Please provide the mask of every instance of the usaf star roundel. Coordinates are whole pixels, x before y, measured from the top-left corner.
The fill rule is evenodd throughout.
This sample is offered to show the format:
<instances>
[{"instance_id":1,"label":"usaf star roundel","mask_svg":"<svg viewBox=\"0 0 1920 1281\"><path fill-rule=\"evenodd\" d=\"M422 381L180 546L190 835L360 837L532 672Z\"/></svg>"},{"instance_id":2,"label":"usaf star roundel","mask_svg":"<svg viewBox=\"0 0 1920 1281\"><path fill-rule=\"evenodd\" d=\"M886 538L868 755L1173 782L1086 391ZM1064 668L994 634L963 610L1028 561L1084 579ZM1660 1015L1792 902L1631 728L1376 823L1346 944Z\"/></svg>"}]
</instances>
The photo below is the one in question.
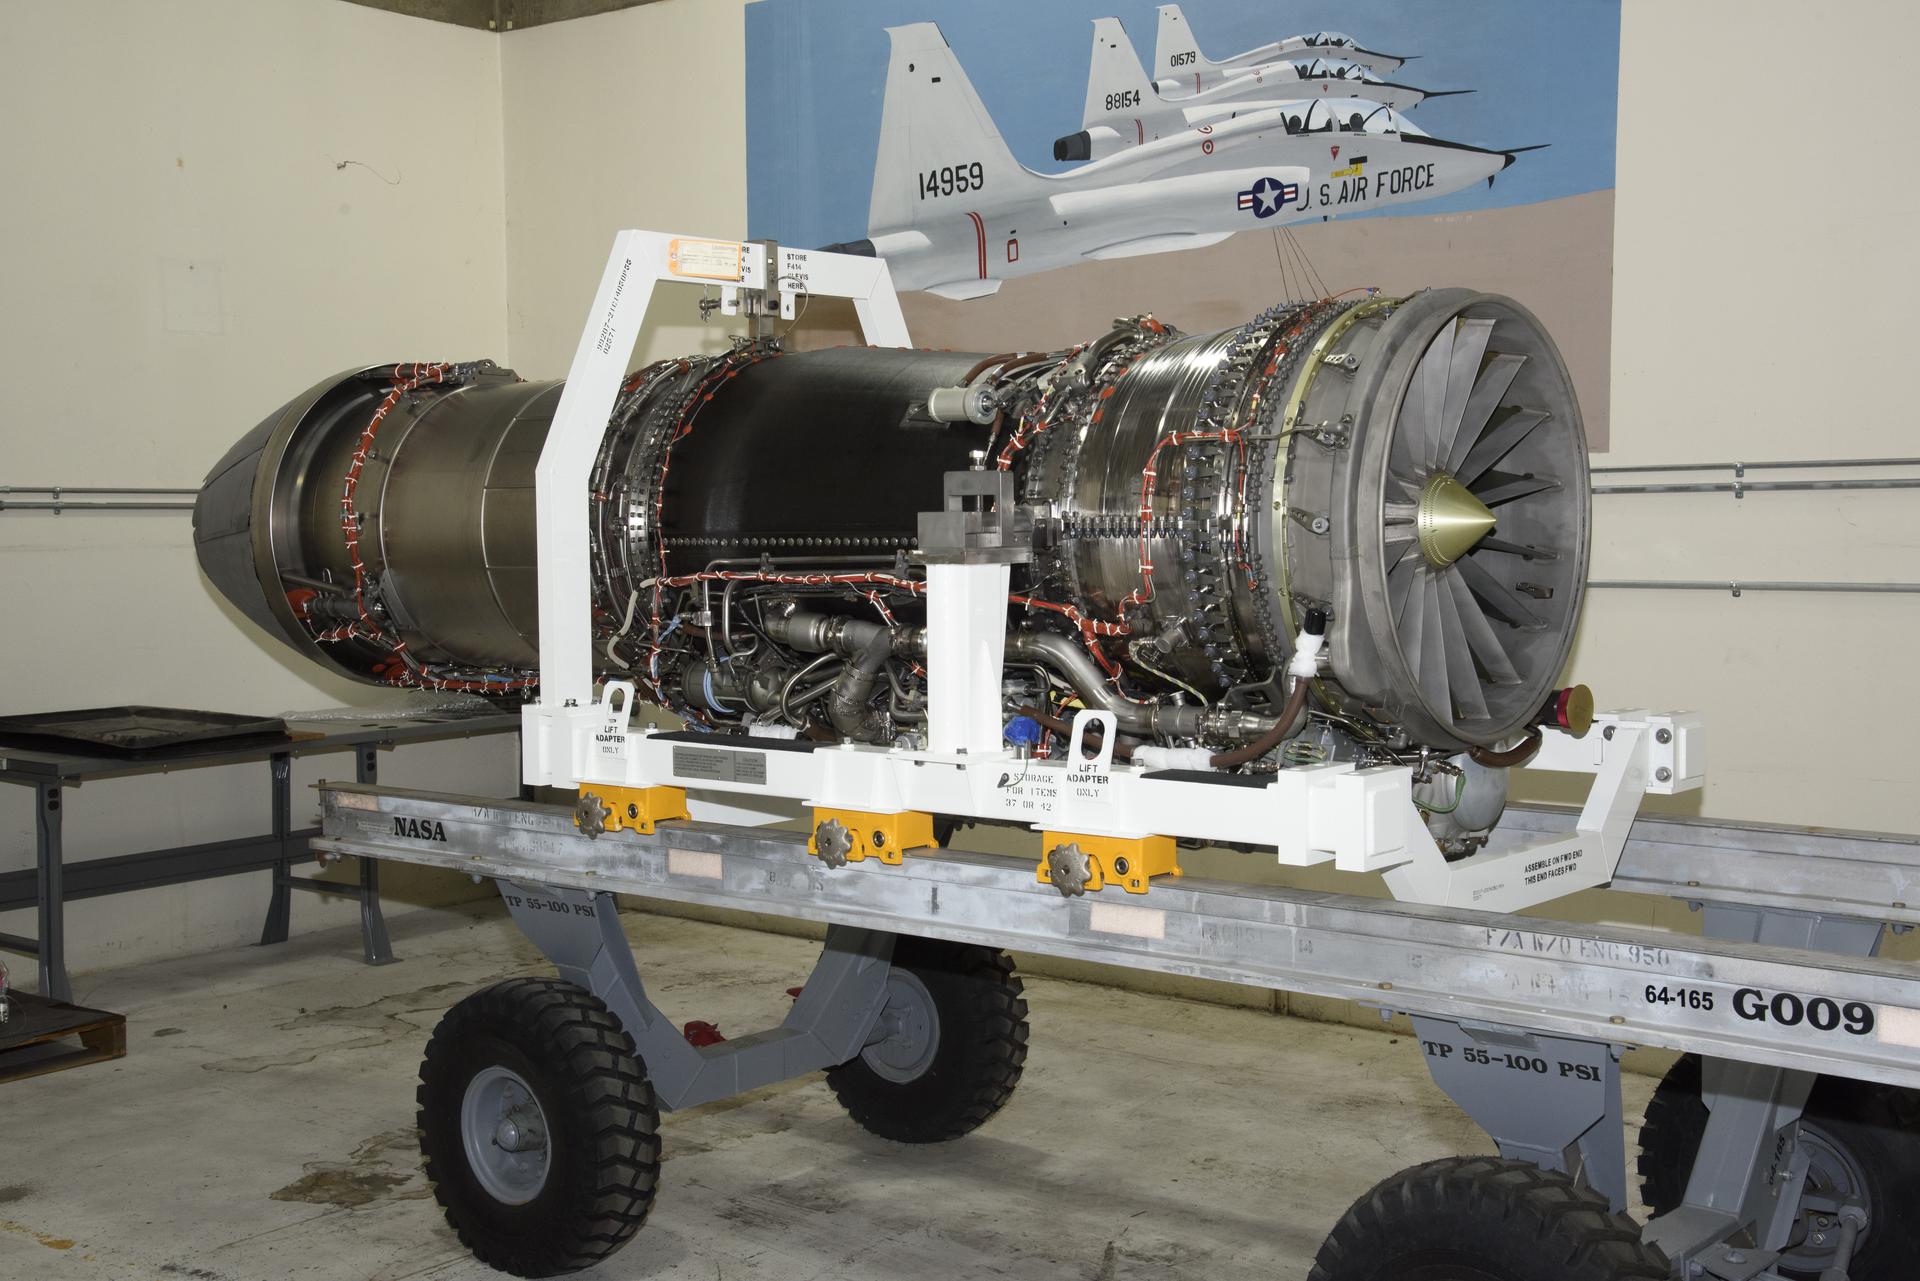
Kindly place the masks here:
<instances>
[{"instance_id":1,"label":"usaf star roundel","mask_svg":"<svg viewBox=\"0 0 1920 1281\"><path fill-rule=\"evenodd\" d=\"M1239 192L1237 207L1243 211L1251 210L1257 218L1264 219L1272 216L1300 198L1298 184L1283 182L1270 176L1263 176L1255 182L1249 190Z\"/></svg>"}]
</instances>

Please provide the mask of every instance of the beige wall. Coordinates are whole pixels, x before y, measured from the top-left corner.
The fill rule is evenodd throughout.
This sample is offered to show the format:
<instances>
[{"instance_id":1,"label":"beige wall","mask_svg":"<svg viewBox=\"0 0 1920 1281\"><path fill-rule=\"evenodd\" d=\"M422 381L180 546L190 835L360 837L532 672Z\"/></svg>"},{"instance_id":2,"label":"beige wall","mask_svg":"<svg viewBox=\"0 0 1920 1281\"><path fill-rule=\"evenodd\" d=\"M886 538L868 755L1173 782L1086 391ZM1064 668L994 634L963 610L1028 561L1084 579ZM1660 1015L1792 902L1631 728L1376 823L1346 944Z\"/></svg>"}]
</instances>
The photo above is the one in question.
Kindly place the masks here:
<instances>
[{"instance_id":1,"label":"beige wall","mask_svg":"<svg viewBox=\"0 0 1920 1281\"><path fill-rule=\"evenodd\" d=\"M193 486L237 437L307 384L353 364L418 358L499 356L507 342L498 38L328 0L41 0L7 4L0 72L0 344L9 365L0 484ZM0 642L0 714L141 702L264 713L365 699L376 691L333 680L254 633L199 577L185 512L118 515L0 514L0 578L7 602ZM267 819L263 767L89 785L71 798L68 841L74 858L252 833ZM82 903L73 910L72 959L79 967L227 945L258 934L264 875ZM395 779L490 789L512 786L511 744L416 749ZM0 871L31 865L31 794L0 787ZM351 920L351 904L305 900L295 913L306 924ZM0 918L0 931L31 932L23 913ZM344 755L325 762L336 777L352 770Z\"/></svg>"},{"instance_id":2,"label":"beige wall","mask_svg":"<svg viewBox=\"0 0 1920 1281\"><path fill-rule=\"evenodd\" d=\"M1793 43L1810 13L1802 4L1629 0L1624 13L1614 297L1612 452L1600 464L1916 455L1908 394L1909 299L1920 282L1920 251L1911 230L1920 193L1911 168L1886 152L1880 121L1898 120L1906 109L1899 84L1862 79L1847 88L1842 112L1754 102L1741 90L1747 71ZM1600 593L1591 596L1573 666L1607 704L1700 707L1710 717L1709 787L1696 803L1710 815L1920 832L1920 793L1907 747L1913 710L1920 705L1920 668L1905 658L1920 621L1920 597ZM1596 498L1594 577L1920 580L1913 492L1862 494ZM1861 49L1904 50L1920 39L1920 8L1879 2L1845 7L1849 36Z\"/></svg>"},{"instance_id":3,"label":"beige wall","mask_svg":"<svg viewBox=\"0 0 1920 1281\"><path fill-rule=\"evenodd\" d=\"M739 0L666 0L660 3L512 33L501 41L505 117L509 351L512 366L529 379L565 376L616 231L637 228L729 237L745 235L746 209L743 3ZM663 290L635 347L638 362L725 347L723 327L700 325L690 290Z\"/></svg>"}]
</instances>

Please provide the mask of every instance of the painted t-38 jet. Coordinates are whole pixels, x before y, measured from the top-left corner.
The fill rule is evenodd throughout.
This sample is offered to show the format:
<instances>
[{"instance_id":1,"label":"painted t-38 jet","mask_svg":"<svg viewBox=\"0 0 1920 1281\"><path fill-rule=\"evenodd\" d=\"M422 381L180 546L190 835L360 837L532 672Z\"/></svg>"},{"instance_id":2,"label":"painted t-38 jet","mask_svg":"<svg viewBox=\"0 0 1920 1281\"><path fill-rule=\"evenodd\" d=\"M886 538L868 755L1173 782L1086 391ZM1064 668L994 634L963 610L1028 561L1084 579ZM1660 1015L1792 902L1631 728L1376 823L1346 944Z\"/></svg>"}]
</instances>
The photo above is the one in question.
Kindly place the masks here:
<instances>
[{"instance_id":1,"label":"painted t-38 jet","mask_svg":"<svg viewBox=\"0 0 1920 1281\"><path fill-rule=\"evenodd\" d=\"M825 248L886 258L897 286L959 299L990 295L1008 278L1080 262L1205 247L1243 230L1359 212L1437 197L1489 179L1511 164L1515 156L1421 135L1388 107L1353 99L1340 102L1341 119L1326 101L1297 102L1184 131L1057 174L1038 174L1017 163L935 23L890 28L891 50L866 239Z\"/></svg>"},{"instance_id":2,"label":"painted t-38 jet","mask_svg":"<svg viewBox=\"0 0 1920 1281\"><path fill-rule=\"evenodd\" d=\"M1159 5L1154 74L1156 80L1176 80L1198 90L1261 64L1319 56L1354 62L1381 76L1396 71L1411 59L1361 47L1352 36L1338 32L1324 31L1277 40L1220 60L1211 60L1199 51L1198 44L1178 4Z\"/></svg>"},{"instance_id":3,"label":"painted t-38 jet","mask_svg":"<svg viewBox=\"0 0 1920 1281\"><path fill-rule=\"evenodd\" d=\"M1403 111L1427 99L1470 91L1432 92L1384 81L1354 62L1321 58L1258 64L1195 91L1190 82L1166 80L1151 84L1120 21L1111 17L1096 19L1081 132L1055 140L1053 158L1063 161L1094 159L1186 129L1300 101L1357 99Z\"/></svg>"}]
</instances>

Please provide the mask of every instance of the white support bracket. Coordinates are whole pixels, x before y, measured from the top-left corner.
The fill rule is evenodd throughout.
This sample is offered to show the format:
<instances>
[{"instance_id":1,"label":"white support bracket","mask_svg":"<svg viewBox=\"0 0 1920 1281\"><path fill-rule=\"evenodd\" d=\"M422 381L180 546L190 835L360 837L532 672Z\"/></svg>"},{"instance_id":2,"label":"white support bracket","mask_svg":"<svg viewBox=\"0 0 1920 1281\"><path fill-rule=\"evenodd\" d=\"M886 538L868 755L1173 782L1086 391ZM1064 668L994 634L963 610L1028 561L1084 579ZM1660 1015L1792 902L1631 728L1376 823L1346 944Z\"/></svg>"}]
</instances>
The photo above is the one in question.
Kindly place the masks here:
<instances>
[{"instance_id":1,"label":"white support bracket","mask_svg":"<svg viewBox=\"0 0 1920 1281\"><path fill-rule=\"evenodd\" d=\"M535 479L540 645L539 700L523 709L523 781L530 785L568 786L589 775L598 712L593 705L588 499L592 466L657 282L720 286L735 311L741 296L778 293L783 315L791 316L794 296L812 294L852 299L867 342L884 346L908 346L906 326L886 263L881 259L627 229L617 234L539 459Z\"/></svg>"},{"instance_id":2,"label":"white support bracket","mask_svg":"<svg viewBox=\"0 0 1920 1281\"><path fill-rule=\"evenodd\" d=\"M1643 795L1689 791L1701 785L1705 757L1704 726L1698 714L1653 715L1639 711L1600 715L1582 738L1549 729L1528 768L1557 772L1591 773L1595 780L1573 831L1553 840L1515 839L1497 834L1485 850L1450 863L1421 825L1410 842L1413 858L1385 873L1388 887L1398 900L1493 911L1514 911L1612 881Z\"/></svg>"}]
</instances>

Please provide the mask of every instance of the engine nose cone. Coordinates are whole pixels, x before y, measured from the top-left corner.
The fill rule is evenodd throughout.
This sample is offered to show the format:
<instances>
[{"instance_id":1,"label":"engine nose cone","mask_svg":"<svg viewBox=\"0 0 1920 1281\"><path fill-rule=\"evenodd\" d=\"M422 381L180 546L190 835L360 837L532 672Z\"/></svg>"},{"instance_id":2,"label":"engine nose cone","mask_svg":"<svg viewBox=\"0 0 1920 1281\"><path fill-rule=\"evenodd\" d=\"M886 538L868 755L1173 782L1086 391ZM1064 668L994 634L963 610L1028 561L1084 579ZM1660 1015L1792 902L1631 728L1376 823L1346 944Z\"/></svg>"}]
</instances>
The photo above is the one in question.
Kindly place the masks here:
<instances>
[{"instance_id":1,"label":"engine nose cone","mask_svg":"<svg viewBox=\"0 0 1920 1281\"><path fill-rule=\"evenodd\" d=\"M1430 477L1423 488L1416 514L1417 537L1422 554L1433 567L1442 568L1452 564L1474 547L1497 524L1497 517L1466 488L1450 475L1438 471Z\"/></svg>"}]
</instances>

